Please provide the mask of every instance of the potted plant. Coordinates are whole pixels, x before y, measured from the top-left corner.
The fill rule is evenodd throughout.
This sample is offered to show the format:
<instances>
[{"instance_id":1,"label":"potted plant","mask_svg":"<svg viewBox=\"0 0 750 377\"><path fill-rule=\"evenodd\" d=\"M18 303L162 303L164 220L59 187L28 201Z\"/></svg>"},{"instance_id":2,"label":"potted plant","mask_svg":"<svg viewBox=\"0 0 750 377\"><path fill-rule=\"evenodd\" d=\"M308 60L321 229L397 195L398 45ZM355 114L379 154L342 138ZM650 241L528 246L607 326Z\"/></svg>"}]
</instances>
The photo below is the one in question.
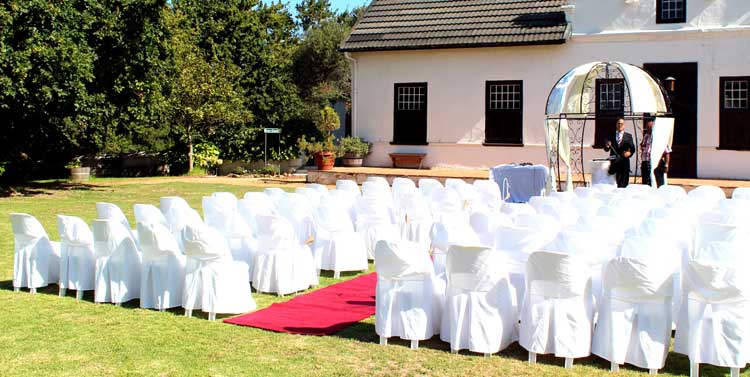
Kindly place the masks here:
<instances>
[{"instance_id":1,"label":"potted plant","mask_svg":"<svg viewBox=\"0 0 750 377\"><path fill-rule=\"evenodd\" d=\"M324 134L323 141L317 142L314 138L309 141L302 137L299 141L299 146L301 150L313 155L317 166L318 170L329 170L333 168L336 157L340 156L340 149L334 144L332 132L336 130L340 127L340 121L337 113L329 106L325 106L319 113L319 115L315 122L316 127Z\"/></svg>"},{"instance_id":2,"label":"potted plant","mask_svg":"<svg viewBox=\"0 0 750 377\"><path fill-rule=\"evenodd\" d=\"M363 158L370 153L370 144L360 138L348 136L350 137L345 137L340 140L339 146L343 154L342 162L344 166L351 167L361 167L363 164Z\"/></svg>"},{"instance_id":3,"label":"potted plant","mask_svg":"<svg viewBox=\"0 0 750 377\"><path fill-rule=\"evenodd\" d=\"M90 176L90 167L82 167L80 156L68 162L65 166L70 172L70 179L74 182L84 182L89 180Z\"/></svg>"}]
</instances>

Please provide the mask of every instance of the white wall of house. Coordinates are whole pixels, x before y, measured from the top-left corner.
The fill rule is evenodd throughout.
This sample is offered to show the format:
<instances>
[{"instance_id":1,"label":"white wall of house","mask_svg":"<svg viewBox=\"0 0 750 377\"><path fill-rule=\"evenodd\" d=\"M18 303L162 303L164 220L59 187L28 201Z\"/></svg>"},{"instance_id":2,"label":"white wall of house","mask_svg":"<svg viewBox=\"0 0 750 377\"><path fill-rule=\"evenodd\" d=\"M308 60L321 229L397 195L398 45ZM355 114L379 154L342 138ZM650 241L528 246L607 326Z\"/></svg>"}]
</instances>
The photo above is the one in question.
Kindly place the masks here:
<instances>
[{"instance_id":1,"label":"white wall of house","mask_svg":"<svg viewBox=\"0 0 750 377\"><path fill-rule=\"evenodd\" d=\"M673 32L645 32L643 28L662 28L654 23L654 0L641 0L629 5L625 1L577 0L574 15L574 35L568 43L560 45L352 53L355 65L353 134L374 143L373 151L365 163L374 166L390 166L389 152L427 152L425 165L432 167L488 167L503 163L516 162L544 163L546 159L544 133L545 105L550 90L559 78L573 67L592 61L621 61L633 64L698 62L697 176L709 178L750 178L750 152L717 150L719 143L719 77L724 76L750 76L750 0L688 0L688 20L699 27ZM484 130L485 82L490 80L523 80L523 147L483 146ZM390 145L393 134L393 84L410 82L428 82L427 127L427 146ZM623 14L641 9L647 21L628 20ZM587 148L586 157L605 157L604 151ZM585 140L587 146L593 142L593 121ZM741 25L718 28L701 28L708 25ZM606 3L615 8L609 11L599 3ZM614 33L613 28L624 29L631 28ZM597 16L599 21L586 21ZM579 27L587 32L579 34ZM618 17L606 17L611 13Z\"/></svg>"}]
</instances>

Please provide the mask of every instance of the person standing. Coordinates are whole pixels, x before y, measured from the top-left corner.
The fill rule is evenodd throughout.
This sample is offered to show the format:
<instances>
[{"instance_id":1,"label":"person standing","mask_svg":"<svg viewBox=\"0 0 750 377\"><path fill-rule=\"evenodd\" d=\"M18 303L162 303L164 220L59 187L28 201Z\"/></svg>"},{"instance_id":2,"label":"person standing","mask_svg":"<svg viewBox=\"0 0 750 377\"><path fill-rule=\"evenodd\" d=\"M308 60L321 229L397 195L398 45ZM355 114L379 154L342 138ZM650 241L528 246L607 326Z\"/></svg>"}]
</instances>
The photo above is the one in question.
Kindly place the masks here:
<instances>
[{"instance_id":1,"label":"person standing","mask_svg":"<svg viewBox=\"0 0 750 377\"><path fill-rule=\"evenodd\" d=\"M643 137L640 145L642 158L641 169L642 182L646 185L651 185L651 178L652 160L651 155L652 135L654 120L651 116L644 119L643 133ZM656 181L657 187L661 187L665 182L665 175L668 171L671 149L668 144L663 154L659 158L658 166L654 170L654 174Z\"/></svg>"},{"instance_id":2,"label":"person standing","mask_svg":"<svg viewBox=\"0 0 750 377\"><path fill-rule=\"evenodd\" d=\"M609 137L605 144L604 151L608 151L613 158L610 164L609 173L615 175L618 187L627 187L629 182L630 166L630 158L635 151L635 147L631 133L625 132L625 119L621 117L617 119L615 133Z\"/></svg>"}]
</instances>

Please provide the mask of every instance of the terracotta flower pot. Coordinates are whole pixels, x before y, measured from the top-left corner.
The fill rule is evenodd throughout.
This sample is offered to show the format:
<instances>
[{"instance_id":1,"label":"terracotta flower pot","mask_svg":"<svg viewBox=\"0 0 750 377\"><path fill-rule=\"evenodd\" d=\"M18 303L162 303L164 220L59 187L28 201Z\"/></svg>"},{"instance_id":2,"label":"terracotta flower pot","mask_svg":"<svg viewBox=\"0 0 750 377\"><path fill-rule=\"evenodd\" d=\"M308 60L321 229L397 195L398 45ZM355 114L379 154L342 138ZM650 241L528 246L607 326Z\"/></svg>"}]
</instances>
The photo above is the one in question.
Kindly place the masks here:
<instances>
[{"instance_id":1,"label":"terracotta flower pot","mask_svg":"<svg viewBox=\"0 0 750 377\"><path fill-rule=\"evenodd\" d=\"M318 170L330 170L333 168L335 160L335 154L332 152L319 152L314 154L314 159L317 166Z\"/></svg>"}]
</instances>

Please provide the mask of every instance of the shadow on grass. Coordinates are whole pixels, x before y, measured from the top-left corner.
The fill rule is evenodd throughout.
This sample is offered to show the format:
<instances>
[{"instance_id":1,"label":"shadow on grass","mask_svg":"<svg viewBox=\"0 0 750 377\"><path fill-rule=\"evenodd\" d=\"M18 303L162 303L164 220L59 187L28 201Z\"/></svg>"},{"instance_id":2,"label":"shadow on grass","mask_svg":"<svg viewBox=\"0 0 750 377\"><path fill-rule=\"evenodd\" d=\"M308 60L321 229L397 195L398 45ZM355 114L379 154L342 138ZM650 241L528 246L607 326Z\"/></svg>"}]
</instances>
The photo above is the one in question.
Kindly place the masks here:
<instances>
[{"instance_id":1,"label":"shadow on grass","mask_svg":"<svg viewBox=\"0 0 750 377\"><path fill-rule=\"evenodd\" d=\"M0 190L0 197L7 197L16 196L29 197L45 195L52 195L52 191L93 191L97 190L97 186L91 184L81 183L75 183L64 180L56 180L52 181L32 181L19 186L12 186L9 188Z\"/></svg>"}]
</instances>

